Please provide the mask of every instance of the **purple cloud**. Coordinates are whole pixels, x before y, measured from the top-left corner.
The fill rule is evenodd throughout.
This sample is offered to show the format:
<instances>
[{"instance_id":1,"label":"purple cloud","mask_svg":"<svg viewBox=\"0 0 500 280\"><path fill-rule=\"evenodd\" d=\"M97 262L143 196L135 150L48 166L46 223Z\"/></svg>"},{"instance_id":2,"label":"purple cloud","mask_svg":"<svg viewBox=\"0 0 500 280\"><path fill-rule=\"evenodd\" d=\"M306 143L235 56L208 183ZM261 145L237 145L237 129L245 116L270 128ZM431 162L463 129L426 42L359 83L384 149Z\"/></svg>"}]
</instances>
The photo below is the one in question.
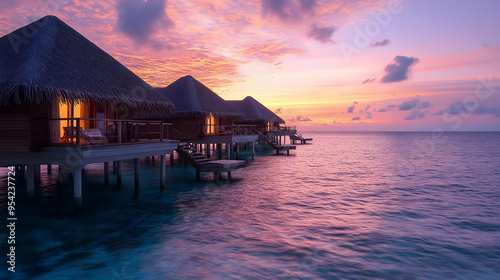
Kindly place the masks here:
<instances>
[{"instance_id":1,"label":"purple cloud","mask_svg":"<svg viewBox=\"0 0 500 280\"><path fill-rule=\"evenodd\" d=\"M320 42L321 43L334 43L334 42L331 38L336 29L332 26L333 27L319 27L315 24L314 23L311 27L310 32L309 30L308 38L316 40Z\"/></svg>"},{"instance_id":2,"label":"purple cloud","mask_svg":"<svg viewBox=\"0 0 500 280\"><path fill-rule=\"evenodd\" d=\"M158 30L163 28L168 29L174 25L168 16L165 10L166 4L166 0L149 0L145 1L141 0L119 0L116 5L117 13L117 20L116 25L117 29L128 36L139 44L146 42L150 37L153 34Z\"/></svg>"},{"instance_id":3,"label":"purple cloud","mask_svg":"<svg viewBox=\"0 0 500 280\"><path fill-rule=\"evenodd\" d=\"M386 83L399 82L408 80L411 72L412 67L419 62L419 59L414 57L396 56L393 63L388 64L385 68L385 74L381 80L382 83Z\"/></svg>"},{"instance_id":4,"label":"purple cloud","mask_svg":"<svg viewBox=\"0 0 500 280\"><path fill-rule=\"evenodd\" d=\"M305 17L314 15L314 9L316 6L316 0L262 0L262 15L264 18L268 16L272 16L276 17L285 23L294 23L301 22L303 19Z\"/></svg>"},{"instance_id":5,"label":"purple cloud","mask_svg":"<svg viewBox=\"0 0 500 280\"><path fill-rule=\"evenodd\" d=\"M385 39L382 41L378 41L374 43L371 44L370 47L380 47L387 46L390 42L390 40L389 39Z\"/></svg>"}]
</instances>

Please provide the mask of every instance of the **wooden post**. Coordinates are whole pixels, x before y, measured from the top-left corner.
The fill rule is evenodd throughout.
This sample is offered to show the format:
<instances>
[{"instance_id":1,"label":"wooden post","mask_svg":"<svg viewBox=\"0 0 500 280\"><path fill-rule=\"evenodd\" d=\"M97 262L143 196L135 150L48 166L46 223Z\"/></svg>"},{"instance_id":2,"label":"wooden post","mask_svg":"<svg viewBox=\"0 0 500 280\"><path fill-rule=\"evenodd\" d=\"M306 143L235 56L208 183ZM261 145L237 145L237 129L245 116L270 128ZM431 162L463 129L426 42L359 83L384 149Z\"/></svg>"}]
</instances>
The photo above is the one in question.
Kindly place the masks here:
<instances>
[{"instance_id":1,"label":"wooden post","mask_svg":"<svg viewBox=\"0 0 500 280\"><path fill-rule=\"evenodd\" d=\"M135 141L136 142L138 142L139 141L138 136L138 124L135 124L134 127L134 131L135 137L134 135Z\"/></svg>"},{"instance_id":2,"label":"wooden post","mask_svg":"<svg viewBox=\"0 0 500 280\"><path fill-rule=\"evenodd\" d=\"M19 165L19 178L22 180L24 180L25 166L26 165Z\"/></svg>"},{"instance_id":3,"label":"wooden post","mask_svg":"<svg viewBox=\"0 0 500 280\"><path fill-rule=\"evenodd\" d=\"M27 175L28 179L27 184L27 195L29 199L30 199L34 198L34 194L35 176L35 165L31 164L30 164L28 165L27 166Z\"/></svg>"},{"instance_id":4,"label":"wooden post","mask_svg":"<svg viewBox=\"0 0 500 280\"><path fill-rule=\"evenodd\" d=\"M230 160L231 158L231 151L230 144L228 143L224 144L226 145L227 159Z\"/></svg>"},{"instance_id":5,"label":"wooden post","mask_svg":"<svg viewBox=\"0 0 500 280\"><path fill-rule=\"evenodd\" d=\"M163 140L163 123L164 122L160 121L160 137L159 135L160 139L160 142L164 141Z\"/></svg>"},{"instance_id":6,"label":"wooden post","mask_svg":"<svg viewBox=\"0 0 500 280\"><path fill-rule=\"evenodd\" d=\"M279 149L276 149L276 154L279 155Z\"/></svg>"},{"instance_id":7,"label":"wooden post","mask_svg":"<svg viewBox=\"0 0 500 280\"><path fill-rule=\"evenodd\" d=\"M219 160L222 159L222 144L217 144L217 148L218 158Z\"/></svg>"},{"instance_id":8,"label":"wooden post","mask_svg":"<svg viewBox=\"0 0 500 280\"><path fill-rule=\"evenodd\" d=\"M109 162L104 162L104 174L105 184L108 185L109 183Z\"/></svg>"},{"instance_id":9,"label":"wooden post","mask_svg":"<svg viewBox=\"0 0 500 280\"><path fill-rule=\"evenodd\" d=\"M197 168L196 170L196 180L199 181L200 181L200 172Z\"/></svg>"},{"instance_id":10,"label":"wooden post","mask_svg":"<svg viewBox=\"0 0 500 280\"><path fill-rule=\"evenodd\" d=\"M139 158L135 158L134 161L134 172L135 186L135 190L138 190L139 186Z\"/></svg>"},{"instance_id":11,"label":"wooden post","mask_svg":"<svg viewBox=\"0 0 500 280\"><path fill-rule=\"evenodd\" d=\"M50 164L48 165L47 166L47 174L51 174L52 170L52 165Z\"/></svg>"},{"instance_id":12,"label":"wooden post","mask_svg":"<svg viewBox=\"0 0 500 280\"><path fill-rule=\"evenodd\" d=\"M80 209L82 206L82 166L78 166L74 168L73 167L74 177L74 205L75 209Z\"/></svg>"},{"instance_id":13,"label":"wooden post","mask_svg":"<svg viewBox=\"0 0 500 280\"><path fill-rule=\"evenodd\" d=\"M80 146L80 136L81 138L80 132L81 128L80 130L80 119L77 119L76 122L76 129L77 127L76 134L76 145L79 146Z\"/></svg>"},{"instance_id":14,"label":"wooden post","mask_svg":"<svg viewBox=\"0 0 500 280\"><path fill-rule=\"evenodd\" d=\"M171 154L170 152L170 163L173 164L174 162L174 155L173 150Z\"/></svg>"},{"instance_id":15,"label":"wooden post","mask_svg":"<svg viewBox=\"0 0 500 280\"><path fill-rule=\"evenodd\" d=\"M122 143L122 122L120 121L118 121L118 143Z\"/></svg>"},{"instance_id":16,"label":"wooden post","mask_svg":"<svg viewBox=\"0 0 500 280\"><path fill-rule=\"evenodd\" d=\"M236 143L236 159L239 160L240 147L240 143Z\"/></svg>"},{"instance_id":17,"label":"wooden post","mask_svg":"<svg viewBox=\"0 0 500 280\"><path fill-rule=\"evenodd\" d=\"M117 173L117 163L118 162L114 161L112 163L112 173L115 174Z\"/></svg>"},{"instance_id":18,"label":"wooden post","mask_svg":"<svg viewBox=\"0 0 500 280\"><path fill-rule=\"evenodd\" d=\"M252 142L251 146L252 144L252 158L254 158L255 154L255 142Z\"/></svg>"},{"instance_id":19,"label":"wooden post","mask_svg":"<svg viewBox=\"0 0 500 280\"><path fill-rule=\"evenodd\" d=\"M230 182L231 178L231 171L228 171L228 179Z\"/></svg>"},{"instance_id":20,"label":"wooden post","mask_svg":"<svg viewBox=\"0 0 500 280\"><path fill-rule=\"evenodd\" d=\"M210 158L211 154L211 147L210 143L207 143L206 146L206 154L207 158Z\"/></svg>"},{"instance_id":21,"label":"wooden post","mask_svg":"<svg viewBox=\"0 0 500 280\"><path fill-rule=\"evenodd\" d=\"M289 155L289 150L287 150L287 155Z\"/></svg>"},{"instance_id":22,"label":"wooden post","mask_svg":"<svg viewBox=\"0 0 500 280\"><path fill-rule=\"evenodd\" d=\"M214 181L215 183L218 179L219 175L220 174L216 172L212 173L214 174Z\"/></svg>"},{"instance_id":23,"label":"wooden post","mask_svg":"<svg viewBox=\"0 0 500 280\"><path fill-rule=\"evenodd\" d=\"M165 174L166 156L164 155L160 155L160 187L162 190L165 186Z\"/></svg>"},{"instance_id":24,"label":"wooden post","mask_svg":"<svg viewBox=\"0 0 500 280\"><path fill-rule=\"evenodd\" d=\"M151 156L152 162L155 162L155 156Z\"/></svg>"},{"instance_id":25,"label":"wooden post","mask_svg":"<svg viewBox=\"0 0 500 280\"><path fill-rule=\"evenodd\" d=\"M122 167L121 169L122 162L120 161L116 161L116 165L117 179L117 184L120 185L122 180Z\"/></svg>"},{"instance_id":26,"label":"wooden post","mask_svg":"<svg viewBox=\"0 0 500 280\"><path fill-rule=\"evenodd\" d=\"M41 174L40 165L34 165L35 182L38 183L40 183L41 178Z\"/></svg>"}]
</instances>

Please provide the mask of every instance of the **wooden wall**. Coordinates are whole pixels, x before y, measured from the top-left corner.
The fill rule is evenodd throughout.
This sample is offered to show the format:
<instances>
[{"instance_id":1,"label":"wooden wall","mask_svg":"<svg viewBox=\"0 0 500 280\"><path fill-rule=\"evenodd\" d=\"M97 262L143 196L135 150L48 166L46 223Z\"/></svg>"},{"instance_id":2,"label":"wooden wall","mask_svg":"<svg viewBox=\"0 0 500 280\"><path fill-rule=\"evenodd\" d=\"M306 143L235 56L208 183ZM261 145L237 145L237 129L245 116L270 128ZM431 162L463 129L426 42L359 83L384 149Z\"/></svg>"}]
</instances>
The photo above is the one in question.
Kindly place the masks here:
<instances>
[{"instance_id":1,"label":"wooden wall","mask_svg":"<svg viewBox=\"0 0 500 280\"><path fill-rule=\"evenodd\" d=\"M173 128L174 130L173 135L173 139L178 140L183 140L198 139L202 137L202 130L204 123L204 119L174 119L173 124Z\"/></svg>"},{"instance_id":2,"label":"wooden wall","mask_svg":"<svg viewBox=\"0 0 500 280\"><path fill-rule=\"evenodd\" d=\"M49 117L49 104L31 105L30 104L18 106L0 107L0 151L21 151L26 152L35 151L39 151L42 146L49 143L50 135L48 119Z\"/></svg>"}]
</instances>

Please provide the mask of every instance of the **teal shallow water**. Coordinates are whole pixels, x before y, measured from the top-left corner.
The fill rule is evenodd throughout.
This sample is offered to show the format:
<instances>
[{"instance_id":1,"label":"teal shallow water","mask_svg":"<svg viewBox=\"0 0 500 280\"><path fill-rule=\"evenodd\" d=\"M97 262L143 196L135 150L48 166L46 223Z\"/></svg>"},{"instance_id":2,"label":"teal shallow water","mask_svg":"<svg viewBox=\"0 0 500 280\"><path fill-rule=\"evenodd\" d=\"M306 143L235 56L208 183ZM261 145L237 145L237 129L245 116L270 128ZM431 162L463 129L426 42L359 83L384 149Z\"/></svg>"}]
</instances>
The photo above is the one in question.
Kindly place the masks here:
<instances>
[{"instance_id":1,"label":"teal shallow water","mask_svg":"<svg viewBox=\"0 0 500 280\"><path fill-rule=\"evenodd\" d=\"M249 168L233 171L233 182L212 182L212 174L205 175L202 182L195 182L194 170L177 159L172 166L167 162L167 188L160 193L158 163L142 158L141 187L138 196L134 196L132 163L125 163L123 185L118 188L113 177L109 186L104 186L101 165L87 165L84 177L84 211L76 216L72 212L72 185L56 184L57 172L49 176L44 174L34 202L26 201L25 187L18 183L17 272L13 275L7 274L6 267L0 274L15 279L174 279L500 279L500 133L452 133L436 139L429 133L304 133L314 138L314 144L300 146L288 156L275 156L272 150L258 151L259 155ZM0 182L1 220L5 221L6 205L6 170L2 169ZM1 242L1 252L7 252L6 243Z\"/></svg>"}]
</instances>

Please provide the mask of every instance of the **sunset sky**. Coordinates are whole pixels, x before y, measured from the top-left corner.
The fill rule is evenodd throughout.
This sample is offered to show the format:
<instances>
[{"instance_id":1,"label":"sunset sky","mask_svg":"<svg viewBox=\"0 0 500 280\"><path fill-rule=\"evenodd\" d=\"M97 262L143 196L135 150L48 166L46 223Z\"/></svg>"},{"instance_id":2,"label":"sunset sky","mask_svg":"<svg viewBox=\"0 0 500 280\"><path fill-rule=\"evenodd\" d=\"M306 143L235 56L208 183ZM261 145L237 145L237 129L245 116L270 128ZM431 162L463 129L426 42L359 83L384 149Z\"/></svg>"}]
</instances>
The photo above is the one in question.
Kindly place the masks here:
<instances>
[{"instance_id":1,"label":"sunset sky","mask_svg":"<svg viewBox=\"0 0 500 280\"><path fill-rule=\"evenodd\" d=\"M303 130L426 130L441 129L454 131L469 130L500 130L500 0L414 0L410 1L342 0L239 0L219 1L197 0L190 1L136 0L98 1L68 0L0 0L0 37L47 14L55 15L106 51L153 86L164 87L186 74L192 75L227 100L241 99L251 95L286 120L288 125L296 125Z\"/></svg>"}]
</instances>

